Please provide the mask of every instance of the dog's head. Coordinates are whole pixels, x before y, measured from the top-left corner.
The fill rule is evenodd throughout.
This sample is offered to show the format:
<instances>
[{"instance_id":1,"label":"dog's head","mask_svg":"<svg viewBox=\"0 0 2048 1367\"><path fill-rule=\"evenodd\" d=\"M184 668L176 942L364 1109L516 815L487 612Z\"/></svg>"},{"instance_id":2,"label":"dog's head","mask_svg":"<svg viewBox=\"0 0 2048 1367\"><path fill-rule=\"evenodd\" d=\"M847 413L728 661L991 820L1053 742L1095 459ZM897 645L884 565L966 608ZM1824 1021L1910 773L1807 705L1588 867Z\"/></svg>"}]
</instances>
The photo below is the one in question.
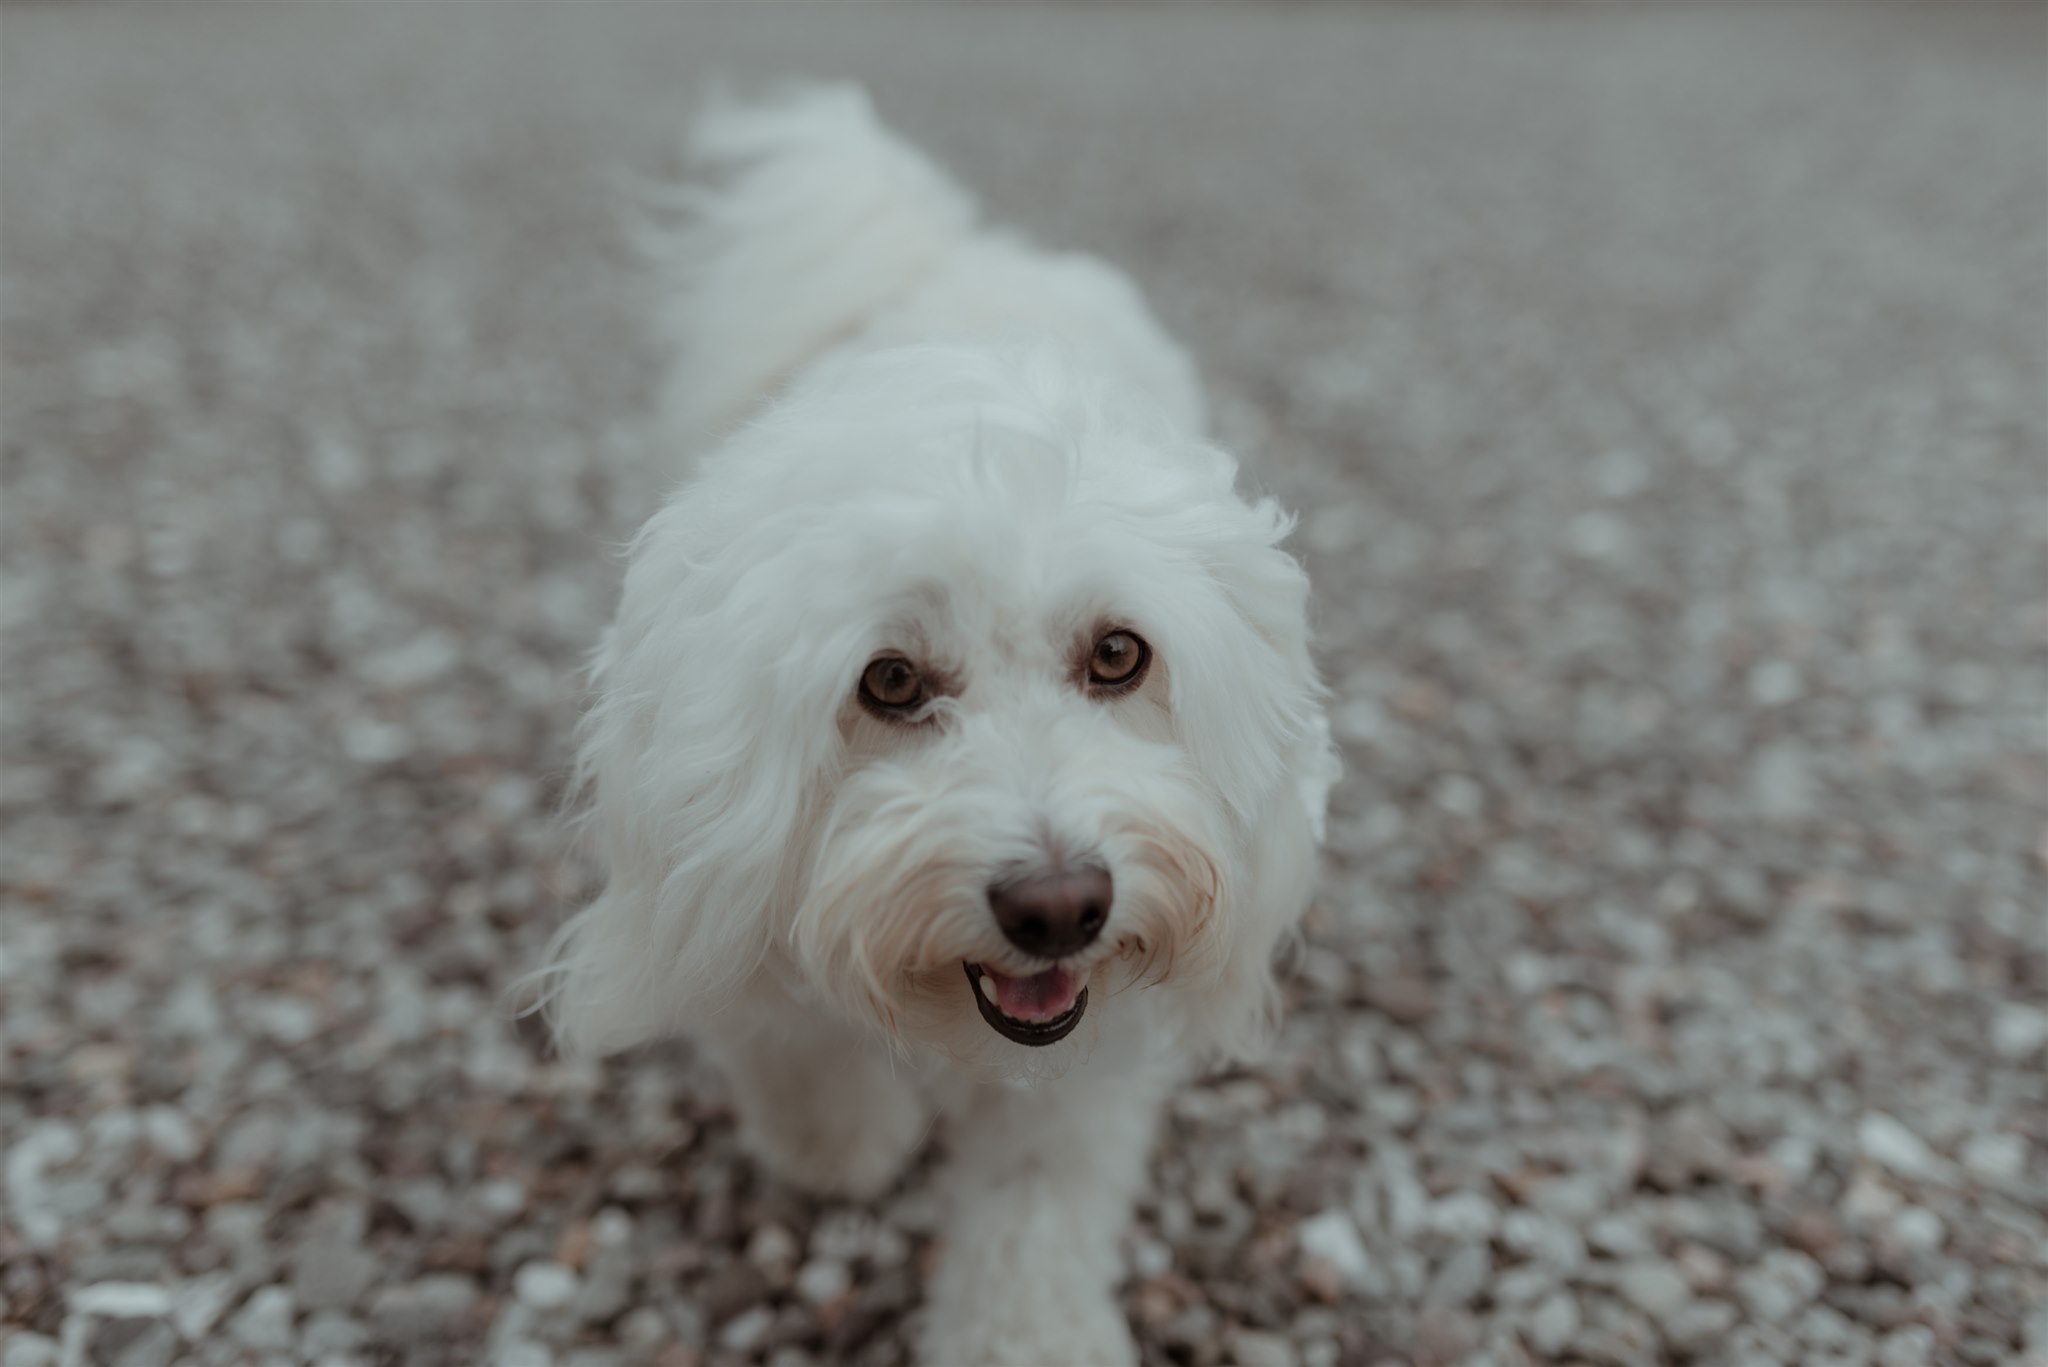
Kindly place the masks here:
<instances>
[{"instance_id":1,"label":"dog's head","mask_svg":"<svg viewBox=\"0 0 2048 1367\"><path fill-rule=\"evenodd\" d=\"M1111 413L1047 359L920 347L874 354L830 368L721 448L635 539L618 617L600 652L581 756L608 887L561 937L553 1009L571 1044L613 1047L688 1021L763 972L861 1025L985 1066L1025 1072L1057 1065L1114 1020L1117 994L1158 991L1184 1004L1175 1020L1210 1044L1241 1040L1265 1015L1272 947L1299 906L1260 907L1245 886L1275 804L1318 805L1326 760L1318 684L1307 652L1304 574L1277 544L1288 524L1273 505L1238 499L1231 460L1180 435Z\"/></svg>"}]
</instances>

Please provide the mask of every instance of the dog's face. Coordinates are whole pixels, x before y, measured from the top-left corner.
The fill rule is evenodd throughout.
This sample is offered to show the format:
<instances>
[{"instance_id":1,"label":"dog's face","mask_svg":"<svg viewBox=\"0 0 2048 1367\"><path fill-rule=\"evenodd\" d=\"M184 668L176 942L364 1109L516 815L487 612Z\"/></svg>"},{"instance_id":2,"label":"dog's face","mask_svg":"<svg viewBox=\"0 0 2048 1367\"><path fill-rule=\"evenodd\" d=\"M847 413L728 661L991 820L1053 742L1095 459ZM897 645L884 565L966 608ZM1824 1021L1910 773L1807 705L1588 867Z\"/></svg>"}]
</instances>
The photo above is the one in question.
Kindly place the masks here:
<instances>
[{"instance_id":1,"label":"dog's face","mask_svg":"<svg viewBox=\"0 0 2048 1367\"><path fill-rule=\"evenodd\" d=\"M1004 461L1044 461L1054 452L1015 450L934 496L905 503L877 538L872 521L855 538L854 556L893 571L861 585L873 597L837 606L870 622L858 653L834 656L842 691L831 721L839 741L836 779L824 786L810 844L811 874L793 917L793 946L810 982L845 1008L960 1056L1001 1059L1064 1041L1105 998L1133 984L1193 971L1218 945L1208 926L1226 900L1237 841L1231 814L1176 736L1173 611L1160 600L1177 577L1136 519L1072 492L1039 499L1018 488ZM835 545L820 555L814 572L827 584L859 577Z\"/></svg>"},{"instance_id":2,"label":"dog's face","mask_svg":"<svg viewBox=\"0 0 2048 1367\"><path fill-rule=\"evenodd\" d=\"M1265 814L1322 755L1318 690L1306 651L1303 575L1275 544L1285 525L1275 509L1235 498L1227 457L1108 421L1056 370L993 373L982 359L921 348L849 364L729 444L636 541L619 620L605 649L584 751L611 887L571 930L561 1008L571 1032L630 1039L763 970L857 1022L970 1062L1020 1072L1055 1067L1099 1035L1123 992L1175 992L1218 1020L1259 1010L1276 927L1240 894Z\"/></svg>"}]
</instances>

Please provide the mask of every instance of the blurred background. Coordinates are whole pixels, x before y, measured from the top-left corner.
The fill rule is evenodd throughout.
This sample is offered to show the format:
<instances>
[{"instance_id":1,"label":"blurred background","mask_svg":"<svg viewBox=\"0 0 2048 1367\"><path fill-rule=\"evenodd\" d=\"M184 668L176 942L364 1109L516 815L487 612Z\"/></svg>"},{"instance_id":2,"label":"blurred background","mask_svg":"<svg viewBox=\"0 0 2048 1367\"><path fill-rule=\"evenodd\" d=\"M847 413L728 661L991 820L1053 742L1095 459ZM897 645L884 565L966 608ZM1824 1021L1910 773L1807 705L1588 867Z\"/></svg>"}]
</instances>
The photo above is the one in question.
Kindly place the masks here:
<instances>
[{"instance_id":1,"label":"blurred background","mask_svg":"<svg viewBox=\"0 0 2048 1367\"><path fill-rule=\"evenodd\" d=\"M1175 1100L1131 1241L1126 1302L1152 1363L1262 1367L1542 1363L1992 1364L2048 1361L2048 28L2040 5L1583 6L72 3L0 10L0 263L4 263L4 715L0 715L0 1365L901 1363L934 1211L918 1178L873 1209L814 1205L758 1178L738 1158L720 1088L680 1047L568 1068L509 1016L504 993L590 882L555 817L585 652L611 607L618 543L653 508L664 478L640 445L656 364L614 208L625 174L661 171L706 84L805 75L866 79L886 116L960 172L1002 220L1121 263L1204 363L1226 440L1297 509L1348 769L1282 1041L1267 1064L1195 1085Z\"/></svg>"}]
</instances>

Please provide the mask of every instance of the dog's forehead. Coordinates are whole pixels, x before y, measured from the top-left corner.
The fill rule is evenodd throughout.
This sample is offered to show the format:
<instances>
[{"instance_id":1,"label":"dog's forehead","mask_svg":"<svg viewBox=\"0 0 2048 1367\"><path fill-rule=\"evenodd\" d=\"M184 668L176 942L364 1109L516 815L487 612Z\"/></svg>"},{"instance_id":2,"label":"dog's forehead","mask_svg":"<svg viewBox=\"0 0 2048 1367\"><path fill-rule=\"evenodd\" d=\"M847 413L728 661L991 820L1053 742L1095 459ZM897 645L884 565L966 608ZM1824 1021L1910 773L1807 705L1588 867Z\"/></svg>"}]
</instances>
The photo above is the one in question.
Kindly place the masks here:
<instances>
[{"instance_id":1,"label":"dog's forehead","mask_svg":"<svg viewBox=\"0 0 2048 1367\"><path fill-rule=\"evenodd\" d=\"M870 573L846 578L821 565L846 590L858 584L892 606L891 616L916 629L931 645L1013 661L1066 655L1073 640L1101 616L1125 605L1134 577L1158 579L1161 569L1141 527L1114 504L1069 489L1060 497L1014 499L1002 488L979 484L926 492L863 525L865 547L852 554Z\"/></svg>"},{"instance_id":2,"label":"dog's forehead","mask_svg":"<svg viewBox=\"0 0 2048 1367\"><path fill-rule=\"evenodd\" d=\"M905 622L928 653L974 672L1065 665L1076 640L1099 610L1103 594L1090 591L1078 576L1022 575L1012 578L985 572L965 572L929 579L905 598Z\"/></svg>"}]
</instances>

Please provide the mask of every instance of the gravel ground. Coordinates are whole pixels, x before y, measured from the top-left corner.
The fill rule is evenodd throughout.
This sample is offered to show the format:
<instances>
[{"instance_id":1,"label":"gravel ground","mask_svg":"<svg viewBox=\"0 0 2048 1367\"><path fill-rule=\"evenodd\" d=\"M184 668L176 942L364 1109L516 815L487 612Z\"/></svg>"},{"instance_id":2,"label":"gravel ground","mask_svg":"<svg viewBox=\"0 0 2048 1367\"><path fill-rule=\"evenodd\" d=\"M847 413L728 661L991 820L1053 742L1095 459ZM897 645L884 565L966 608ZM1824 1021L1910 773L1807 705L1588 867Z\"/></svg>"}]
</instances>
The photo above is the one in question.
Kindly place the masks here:
<instances>
[{"instance_id":1,"label":"gravel ground","mask_svg":"<svg viewBox=\"0 0 2048 1367\"><path fill-rule=\"evenodd\" d=\"M1180 1095L1130 1250L1128 1305L1155 1364L1883 1363L2048 1362L2048 233L2041 9L955 8L67 4L4 13L5 515L0 1364L900 1363L933 1215L918 1179L873 1210L813 1205L761 1181L738 1157L718 1084L673 1046L591 1068L559 1065L503 1009L504 991L588 881L554 818L584 650L615 586L609 545L640 521L660 480L637 453L653 368L608 202L620 166L655 167L710 75L853 74L1015 220L1129 263L1209 367L1228 436L1300 508L1349 766L1287 1030L1271 1061Z\"/></svg>"}]
</instances>

